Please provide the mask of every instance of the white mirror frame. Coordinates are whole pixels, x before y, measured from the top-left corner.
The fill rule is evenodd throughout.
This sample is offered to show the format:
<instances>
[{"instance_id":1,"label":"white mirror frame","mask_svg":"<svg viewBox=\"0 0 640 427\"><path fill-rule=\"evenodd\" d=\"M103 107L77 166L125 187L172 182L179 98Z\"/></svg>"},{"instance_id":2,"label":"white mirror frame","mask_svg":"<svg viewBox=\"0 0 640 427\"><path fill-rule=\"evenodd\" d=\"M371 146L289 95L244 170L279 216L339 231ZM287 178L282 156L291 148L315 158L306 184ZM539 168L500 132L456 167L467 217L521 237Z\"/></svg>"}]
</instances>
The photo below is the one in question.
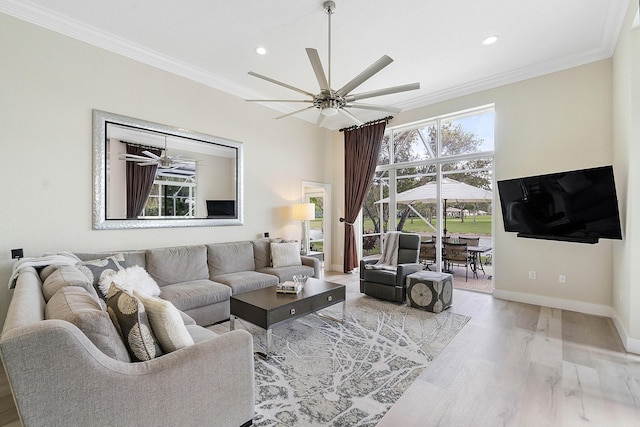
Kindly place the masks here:
<instances>
[{"instance_id":1,"label":"white mirror frame","mask_svg":"<svg viewBox=\"0 0 640 427\"><path fill-rule=\"evenodd\" d=\"M102 230L154 228L193 227L210 226L243 225L243 143L160 124L93 109L93 229ZM149 219L106 219L106 182L107 178L106 163L106 127L108 123L119 124L169 135L173 135L203 142L221 145L234 148L237 153L235 176L236 184L237 217L232 219L195 218Z\"/></svg>"}]
</instances>

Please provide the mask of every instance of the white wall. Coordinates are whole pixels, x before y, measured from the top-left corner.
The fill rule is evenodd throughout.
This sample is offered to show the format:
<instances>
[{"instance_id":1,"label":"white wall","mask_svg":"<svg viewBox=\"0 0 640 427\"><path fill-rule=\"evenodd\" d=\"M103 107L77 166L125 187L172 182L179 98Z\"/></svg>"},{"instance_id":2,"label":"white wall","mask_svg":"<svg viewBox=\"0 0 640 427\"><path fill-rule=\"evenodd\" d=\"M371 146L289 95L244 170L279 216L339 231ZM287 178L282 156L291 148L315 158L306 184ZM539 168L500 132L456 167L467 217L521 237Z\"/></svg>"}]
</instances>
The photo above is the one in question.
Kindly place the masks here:
<instances>
[{"instance_id":1,"label":"white wall","mask_svg":"<svg viewBox=\"0 0 640 427\"><path fill-rule=\"evenodd\" d=\"M612 84L611 59L598 62L509 85L398 114L388 125L395 126L495 102L495 174L497 180L522 176L612 164ZM516 238L515 233L504 233L500 209L494 209L495 215L494 283L496 289L495 296L607 315L611 314L613 272L612 241L604 240L595 245ZM344 197L340 167L335 167L333 180L337 201ZM528 270L537 271L537 280L528 280ZM558 282L559 273L566 275L567 281L564 285ZM338 240L336 254L342 253L343 241ZM340 152L335 154L334 163L343 162ZM334 259L335 263L342 265L342 259Z\"/></svg>"},{"instance_id":2,"label":"white wall","mask_svg":"<svg viewBox=\"0 0 640 427\"><path fill-rule=\"evenodd\" d=\"M637 284L640 273L640 265L637 261L640 256L640 245L634 238L640 235L638 205L640 199L638 192L640 185L640 173L637 166L640 162L640 119L640 33L640 28L632 29L632 23L637 14L638 2L630 2L627 15L618 42L613 61L613 92L614 166L619 173L616 178L621 206L622 223L625 240L614 245L614 286L613 293L614 321L622 337L627 350L640 354L640 288Z\"/></svg>"},{"instance_id":3,"label":"white wall","mask_svg":"<svg viewBox=\"0 0 640 427\"><path fill-rule=\"evenodd\" d=\"M0 13L0 144L3 160L0 174L0 320L4 320L12 293L5 288L14 262L10 259L10 248L24 248L26 256L37 256L50 251L94 251L171 246L256 238L267 230L274 236L297 238L300 234L300 222L289 219L290 204L301 199L301 181L331 182L324 156L332 133L297 119L273 120L277 113L227 94L7 16ZM244 142L245 198L245 226L135 230L92 230L92 108Z\"/></svg>"}]
</instances>

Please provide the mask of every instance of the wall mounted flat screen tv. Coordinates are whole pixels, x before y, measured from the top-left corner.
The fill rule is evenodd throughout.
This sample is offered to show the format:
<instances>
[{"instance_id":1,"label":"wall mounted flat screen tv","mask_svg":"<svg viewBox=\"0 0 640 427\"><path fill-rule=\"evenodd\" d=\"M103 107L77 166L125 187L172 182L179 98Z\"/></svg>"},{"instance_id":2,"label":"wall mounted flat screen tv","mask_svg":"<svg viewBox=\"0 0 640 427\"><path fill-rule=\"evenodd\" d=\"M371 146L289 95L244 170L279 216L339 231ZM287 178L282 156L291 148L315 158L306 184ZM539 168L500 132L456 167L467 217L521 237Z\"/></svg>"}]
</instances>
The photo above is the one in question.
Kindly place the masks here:
<instances>
[{"instance_id":1,"label":"wall mounted flat screen tv","mask_svg":"<svg viewBox=\"0 0 640 427\"><path fill-rule=\"evenodd\" d=\"M236 218L236 200L207 200L207 217L210 218L222 219L225 218Z\"/></svg>"},{"instance_id":2,"label":"wall mounted flat screen tv","mask_svg":"<svg viewBox=\"0 0 640 427\"><path fill-rule=\"evenodd\" d=\"M523 237L589 243L597 243L599 238L614 239L622 239L618 206L612 165L593 168L497 181L505 231L510 232L517 232L519 237Z\"/></svg>"}]
</instances>

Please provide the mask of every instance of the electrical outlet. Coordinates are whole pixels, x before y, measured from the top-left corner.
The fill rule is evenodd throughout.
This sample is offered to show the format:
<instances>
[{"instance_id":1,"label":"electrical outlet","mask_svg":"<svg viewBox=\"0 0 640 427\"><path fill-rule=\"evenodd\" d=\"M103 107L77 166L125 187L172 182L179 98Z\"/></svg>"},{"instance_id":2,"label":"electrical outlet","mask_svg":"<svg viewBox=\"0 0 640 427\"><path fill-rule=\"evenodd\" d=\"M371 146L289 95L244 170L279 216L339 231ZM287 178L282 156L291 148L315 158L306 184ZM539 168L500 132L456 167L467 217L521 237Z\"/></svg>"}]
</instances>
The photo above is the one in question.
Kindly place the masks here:
<instances>
[{"instance_id":1,"label":"electrical outlet","mask_svg":"<svg viewBox=\"0 0 640 427\"><path fill-rule=\"evenodd\" d=\"M536 271L529 271L529 279L534 280L536 279Z\"/></svg>"},{"instance_id":2,"label":"electrical outlet","mask_svg":"<svg viewBox=\"0 0 640 427\"><path fill-rule=\"evenodd\" d=\"M19 259L24 257L23 249L21 248L19 249L11 249L11 258L14 259Z\"/></svg>"},{"instance_id":3,"label":"electrical outlet","mask_svg":"<svg viewBox=\"0 0 640 427\"><path fill-rule=\"evenodd\" d=\"M559 282L562 283L566 283L566 276L564 274L560 274L562 275L559 275Z\"/></svg>"}]
</instances>

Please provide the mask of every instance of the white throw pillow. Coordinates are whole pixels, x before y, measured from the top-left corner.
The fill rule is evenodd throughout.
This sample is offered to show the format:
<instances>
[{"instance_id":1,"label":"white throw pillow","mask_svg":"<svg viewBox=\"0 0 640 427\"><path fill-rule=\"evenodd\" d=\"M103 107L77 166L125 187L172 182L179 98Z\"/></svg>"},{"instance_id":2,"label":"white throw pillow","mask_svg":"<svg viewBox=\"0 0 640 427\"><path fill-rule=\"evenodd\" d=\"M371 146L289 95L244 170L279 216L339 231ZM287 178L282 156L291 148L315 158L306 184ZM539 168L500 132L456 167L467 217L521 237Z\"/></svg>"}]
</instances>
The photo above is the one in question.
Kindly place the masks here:
<instances>
[{"instance_id":1,"label":"white throw pillow","mask_svg":"<svg viewBox=\"0 0 640 427\"><path fill-rule=\"evenodd\" d=\"M134 290L134 295L142 301L153 332L164 352L171 352L194 344L194 340L189 333L182 319L180 312L171 302L158 298L152 297Z\"/></svg>"},{"instance_id":2,"label":"white throw pillow","mask_svg":"<svg viewBox=\"0 0 640 427\"><path fill-rule=\"evenodd\" d=\"M107 296L111 283L115 283L121 288L130 292L138 291L147 295L156 296L160 296L161 290L157 284L144 268L137 266L132 266L113 274L100 279L99 284L99 288L103 295Z\"/></svg>"},{"instance_id":3,"label":"white throw pillow","mask_svg":"<svg viewBox=\"0 0 640 427\"><path fill-rule=\"evenodd\" d=\"M302 265L299 248L297 243L271 243L271 248L272 266L275 268L280 267L295 266Z\"/></svg>"}]
</instances>

